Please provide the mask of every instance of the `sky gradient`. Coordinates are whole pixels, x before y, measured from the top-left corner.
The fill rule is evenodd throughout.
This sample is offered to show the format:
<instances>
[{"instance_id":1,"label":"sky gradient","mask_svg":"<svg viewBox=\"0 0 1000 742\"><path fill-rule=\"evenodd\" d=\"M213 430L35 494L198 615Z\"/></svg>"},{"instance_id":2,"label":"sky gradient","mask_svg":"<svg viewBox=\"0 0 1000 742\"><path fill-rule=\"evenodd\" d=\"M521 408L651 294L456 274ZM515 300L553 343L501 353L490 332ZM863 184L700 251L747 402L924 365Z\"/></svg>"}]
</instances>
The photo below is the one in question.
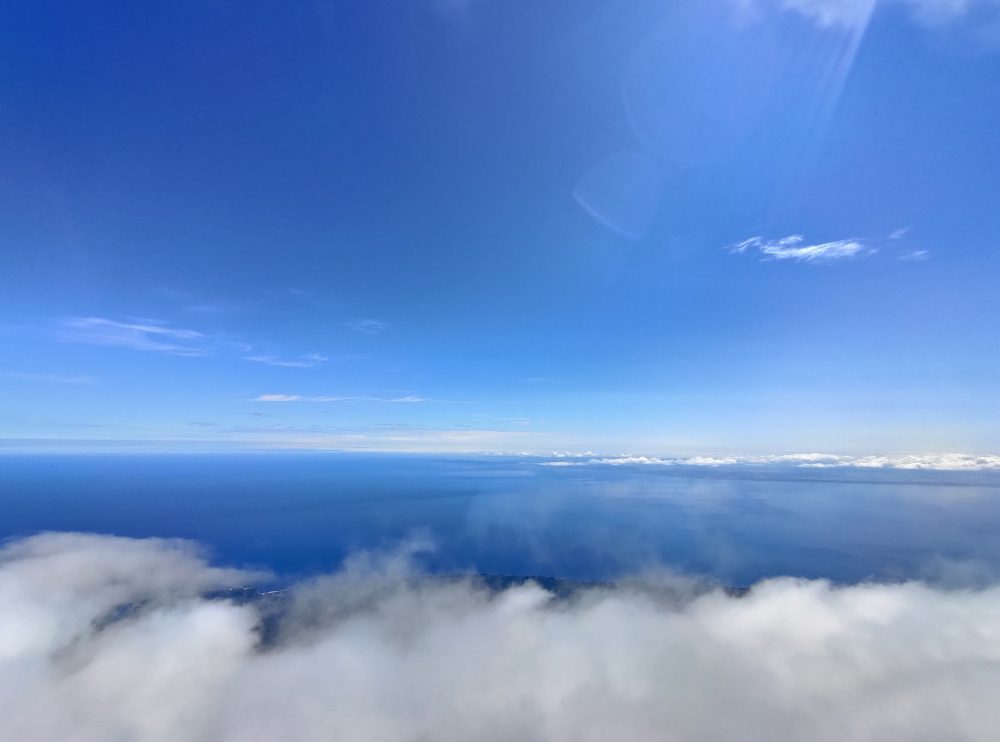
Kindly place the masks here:
<instances>
[{"instance_id":1,"label":"sky gradient","mask_svg":"<svg viewBox=\"0 0 1000 742\"><path fill-rule=\"evenodd\" d=\"M1000 6L990 0L630 2L501 2L497 0L373 1L299 3L11 3L0 28L0 220L0 439L62 445L262 446L429 451L585 451L666 455L824 451L855 455L906 452L995 454L1000 436L1000 250Z\"/></svg>"}]
</instances>

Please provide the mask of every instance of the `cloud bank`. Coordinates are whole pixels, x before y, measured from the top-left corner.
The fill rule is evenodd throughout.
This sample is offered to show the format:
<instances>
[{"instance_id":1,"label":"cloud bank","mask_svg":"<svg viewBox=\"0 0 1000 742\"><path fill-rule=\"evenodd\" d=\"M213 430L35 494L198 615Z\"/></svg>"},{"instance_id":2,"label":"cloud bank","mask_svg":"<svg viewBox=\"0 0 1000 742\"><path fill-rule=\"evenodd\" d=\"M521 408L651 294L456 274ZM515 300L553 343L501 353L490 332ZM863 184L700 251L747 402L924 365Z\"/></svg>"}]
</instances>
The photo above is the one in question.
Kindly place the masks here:
<instances>
[{"instance_id":1,"label":"cloud bank","mask_svg":"<svg viewBox=\"0 0 1000 742\"><path fill-rule=\"evenodd\" d=\"M758 456L700 456L667 458L631 455L596 457L589 454L576 457L556 453L554 461L542 462L545 466L627 465L682 466L705 466L709 467L726 466L787 465L809 468L827 468L846 467L913 470L966 471L1000 470L1000 455L938 454L913 454L854 456L818 453L798 453Z\"/></svg>"},{"instance_id":2,"label":"cloud bank","mask_svg":"<svg viewBox=\"0 0 1000 742\"><path fill-rule=\"evenodd\" d=\"M266 600L247 603L198 596L208 588L240 584L255 576L211 566L190 543L72 534L46 534L8 544L0 553L0 738L28 742L44 740L186 742L471 740L743 740L840 742L897 740L995 740L1000 692L1000 588L948 591L914 583L833 587L826 582L777 579L758 584L742 599L676 584L670 589L592 588L562 601L532 583L493 593L469 581L432 580L415 575L404 557L355 559L337 574L301 584L285 594L281 616L262 643Z\"/></svg>"}]
</instances>

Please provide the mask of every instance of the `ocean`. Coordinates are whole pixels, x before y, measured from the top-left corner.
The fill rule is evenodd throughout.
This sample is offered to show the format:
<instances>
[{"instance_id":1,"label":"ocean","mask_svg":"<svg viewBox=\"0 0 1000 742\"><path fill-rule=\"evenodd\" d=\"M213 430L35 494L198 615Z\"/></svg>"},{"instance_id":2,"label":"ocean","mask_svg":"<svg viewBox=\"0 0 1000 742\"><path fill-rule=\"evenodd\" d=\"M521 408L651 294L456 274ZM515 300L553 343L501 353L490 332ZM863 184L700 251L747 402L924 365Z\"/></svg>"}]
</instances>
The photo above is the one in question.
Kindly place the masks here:
<instances>
[{"instance_id":1,"label":"ocean","mask_svg":"<svg viewBox=\"0 0 1000 742\"><path fill-rule=\"evenodd\" d=\"M552 467L546 459L518 456L423 456L332 453L243 453L239 454L8 454L0 457L0 537L7 539L47 531L81 531L140 537L179 537L199 541L221 563L267 568L287 580L336 569L349 555L362 551L384 552L419 545L417 562L431 573L475 572L494 575L533 575L581 580L608 580L666 569L743 587L765 578L786 575L845 582L918 579L973 582L993 578L1000 570L1000 473L774 466L588 465Z\"/></svg>"}]
</instances>

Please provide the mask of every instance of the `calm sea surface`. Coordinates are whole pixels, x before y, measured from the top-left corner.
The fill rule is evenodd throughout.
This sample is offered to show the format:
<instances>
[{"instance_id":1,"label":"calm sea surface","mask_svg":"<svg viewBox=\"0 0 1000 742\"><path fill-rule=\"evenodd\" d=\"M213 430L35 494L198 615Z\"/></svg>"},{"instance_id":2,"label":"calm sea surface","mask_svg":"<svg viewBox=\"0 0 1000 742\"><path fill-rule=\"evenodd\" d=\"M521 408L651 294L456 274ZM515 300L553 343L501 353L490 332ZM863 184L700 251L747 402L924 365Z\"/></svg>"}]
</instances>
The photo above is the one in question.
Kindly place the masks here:
<instances>
[{"instance_id":1,"label":"calm sea surface","mask_svg":"<svg viewBox=\"0 0 1000 742\"><path fill-rule=\"evenodd\" d=\"M430 539L437 549L422 560L429 570L558 576L579 579L607 579L664 565L741 586L772 575L825 577L840 581L917 577L975 580L1000 574L1000 473L737 467L587 466L548 467L528 458L271 453L228 455L0 455L0 537L22 536L45 530L80 530L134 536L186 537L202 541L223 562L264 566L290 577L335 568L348 553L361 549L388 549L409 538Z\"/></svg>"}]
</instances>

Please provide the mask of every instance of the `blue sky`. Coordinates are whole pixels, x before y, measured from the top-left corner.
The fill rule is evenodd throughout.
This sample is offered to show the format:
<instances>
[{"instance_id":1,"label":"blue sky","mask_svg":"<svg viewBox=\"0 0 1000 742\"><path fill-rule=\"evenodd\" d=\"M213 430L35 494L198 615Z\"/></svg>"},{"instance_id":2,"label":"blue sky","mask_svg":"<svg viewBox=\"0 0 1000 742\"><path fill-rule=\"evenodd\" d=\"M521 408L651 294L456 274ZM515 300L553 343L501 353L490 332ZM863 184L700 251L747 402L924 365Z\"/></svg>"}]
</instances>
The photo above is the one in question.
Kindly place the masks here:
<instances>
[{"instance_id":1,"label":"blue sky","mask_svg":"<svg viewBox=\"0 0 1000 742\"><path fill-rule=\"evenodd\" d=\"M716 2L428 0L356 2L12 3L0 31L0 219L0 437L11 440L144 442L201 447L232 445L429 450L591 450L610 453L994 451L1000 432L1000 251L1000 5L990 0L720 0Z\"/></svg>"}]
</instances>

